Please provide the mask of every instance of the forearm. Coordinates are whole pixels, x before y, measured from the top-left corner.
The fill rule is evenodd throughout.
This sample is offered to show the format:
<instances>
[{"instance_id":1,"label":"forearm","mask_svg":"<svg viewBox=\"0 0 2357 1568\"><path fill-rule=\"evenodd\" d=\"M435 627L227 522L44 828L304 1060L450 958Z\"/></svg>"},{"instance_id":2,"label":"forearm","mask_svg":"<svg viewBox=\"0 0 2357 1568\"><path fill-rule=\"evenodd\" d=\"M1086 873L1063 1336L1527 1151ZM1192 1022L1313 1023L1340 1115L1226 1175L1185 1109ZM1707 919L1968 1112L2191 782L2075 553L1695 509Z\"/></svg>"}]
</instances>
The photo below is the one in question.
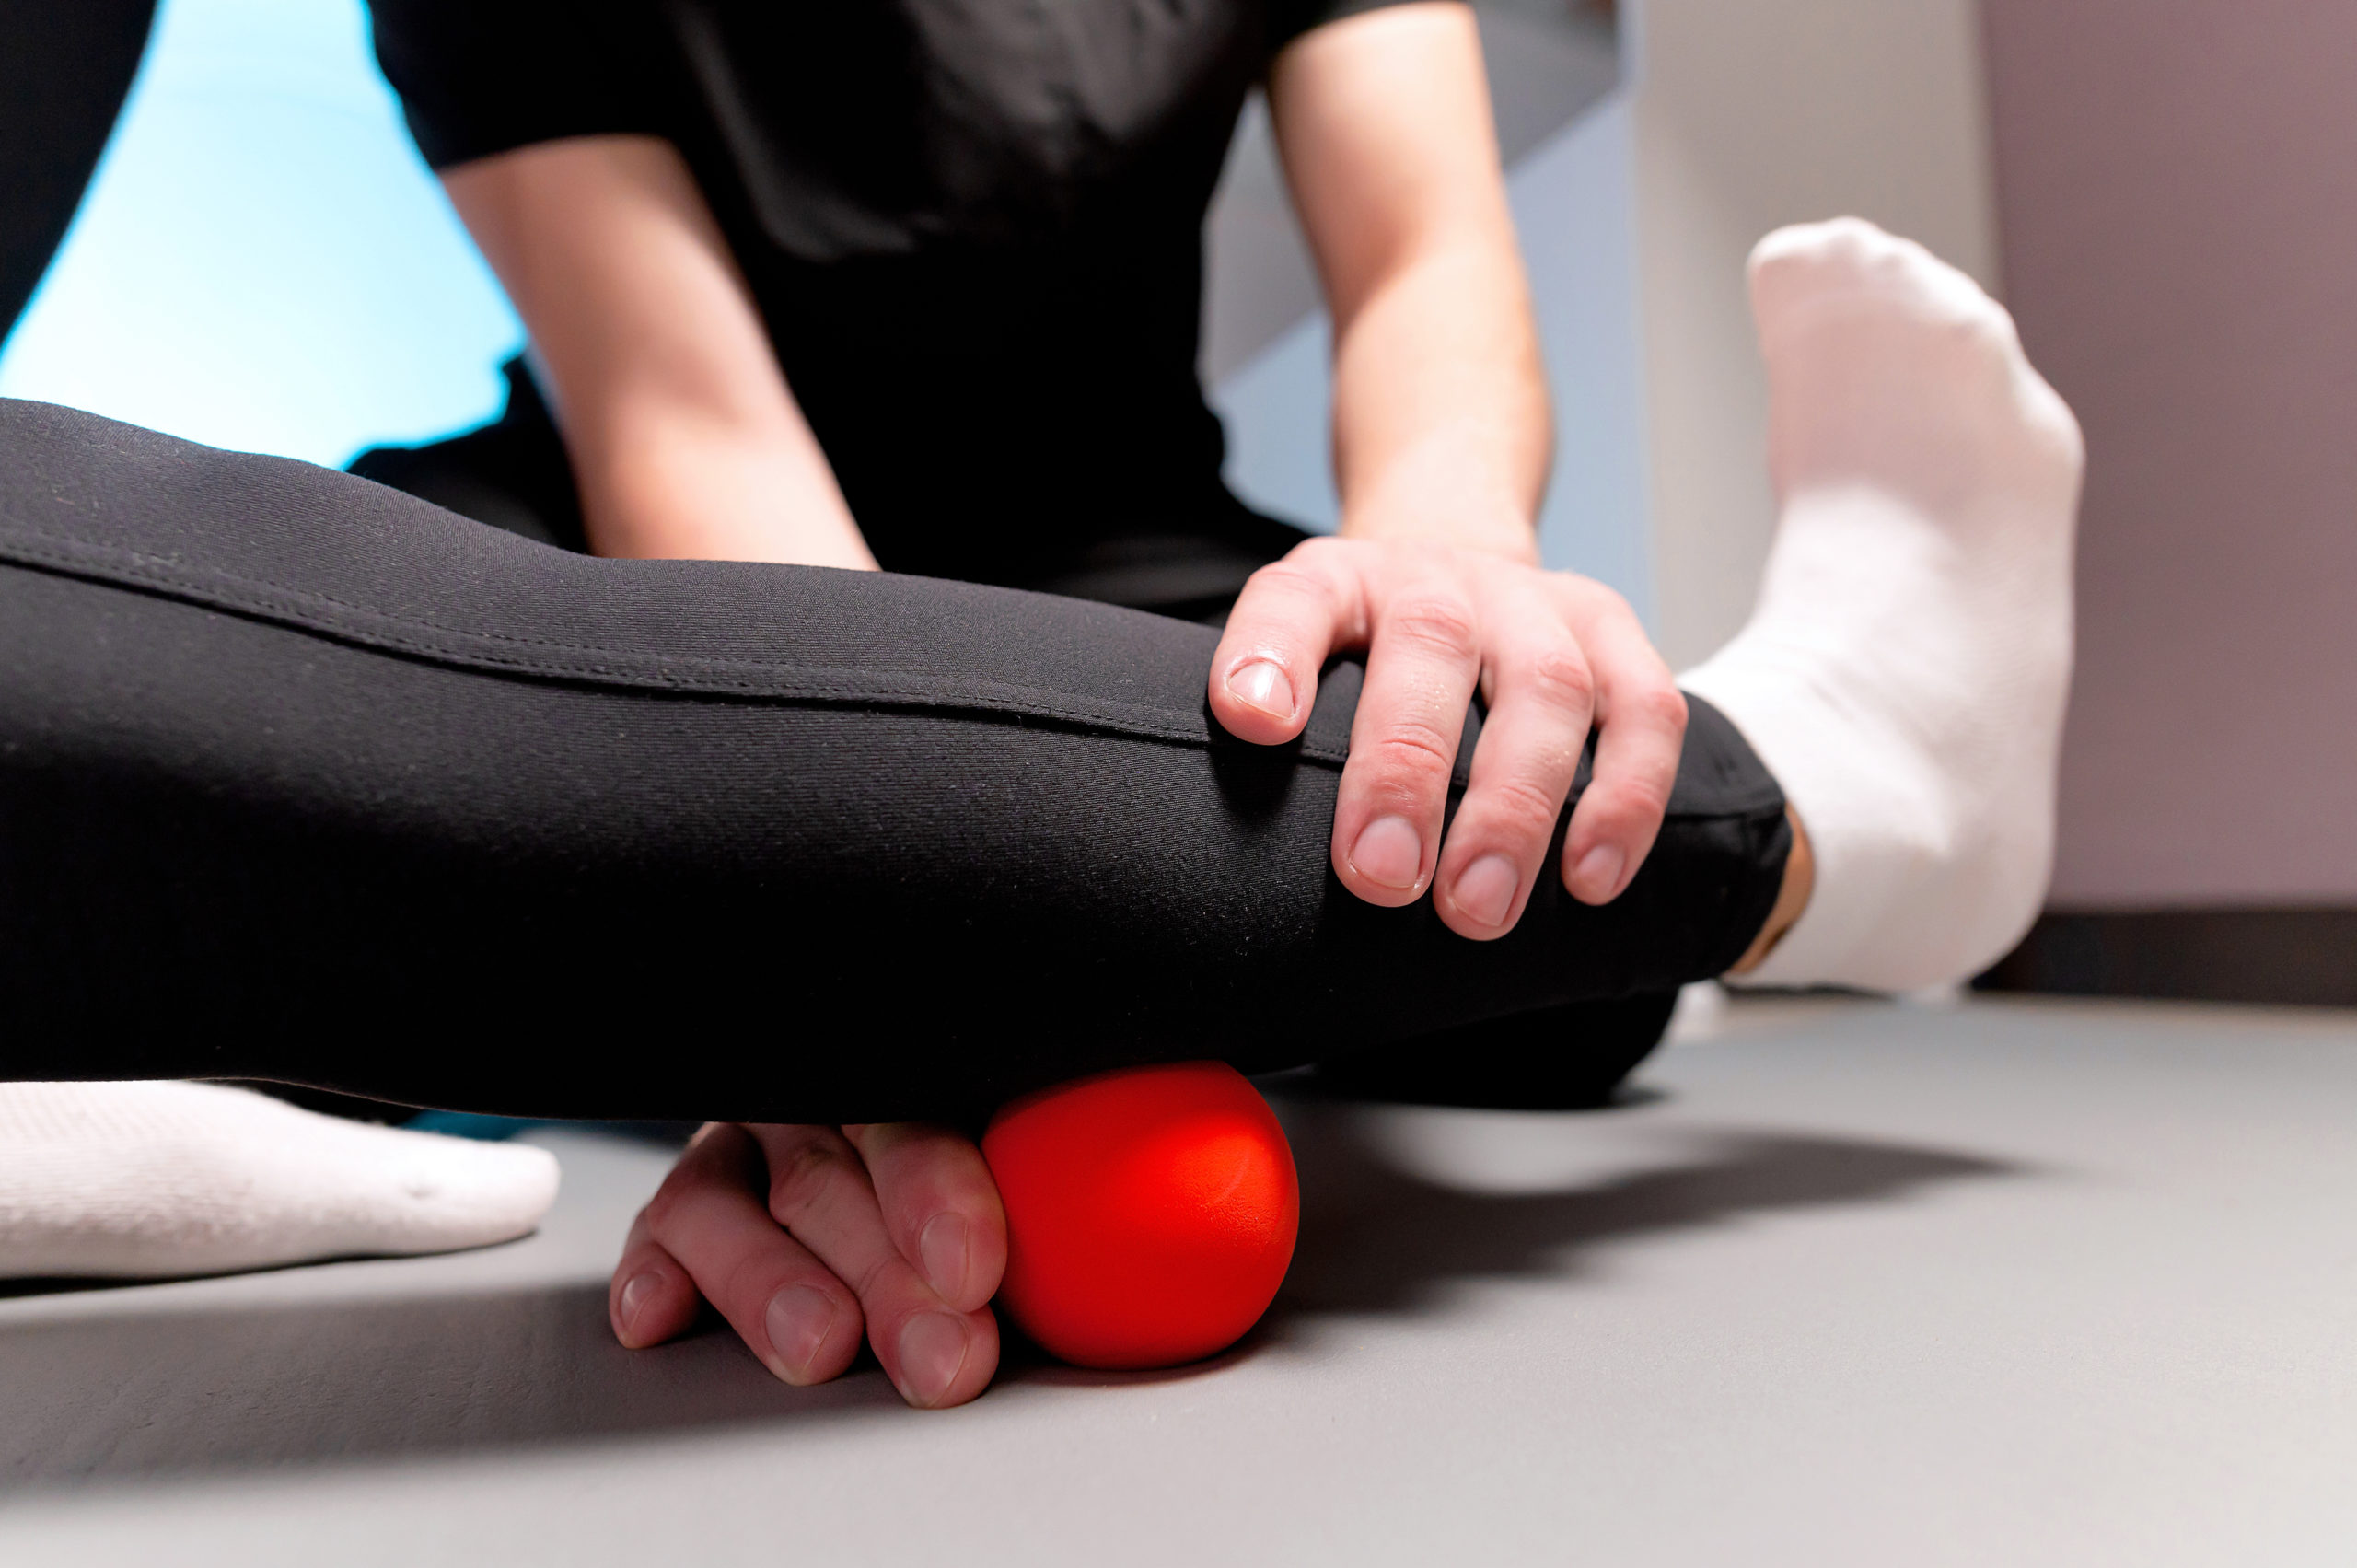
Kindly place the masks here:
<instances>
[{"instance_id":1,"label":"forearm","mask_svg":"<svg viewBox=\"0 0 2357 1568\"><path fill-rule=\"evenodd\" d=\"M1445 540L1523 561L1537 559L1533 521L1547 473L1551 424L1531 310L1498 158L1475 21L1463 6L1392 6L1315 29L1279 56L1269 84L1279 144L1335 324L1333 451L1346 536Z\"/></svg>"},{"instance_id":2,"label":"forearm","mask_svg":"<svg viewBox=\"0 0 2357 1568\"><path fill-rule=\"evenodd\" d=\"M669 145L642 136L584 137L528 147L444 171L445 186L528 325L537 373L551 396L580 488L589 542L599 555L744 560L874 568L826 458L784 381L753 299L684 162Z\"/></svg>"},{"instance_id":3,"label":"forearm","mask_svg":"<svg viewBox=\"0 0 2357 1568\"><path fill-rule=\"evenodd\" d=\"M1509 234L1434 247L1394 268L1367 292L1338 331L1334 366L1334 438L1337 478L1343 502L1342 533L1354 537L1440 539L1527 561L1537 560L1535 520L1550 459L1551 417L1522 271Z\"/></svg>"},{"instance_id":4,"label":"forearm","mask_svg":"<svg viewBox=\"0 0 2357 1568\"><path fill-rule=\"evenodd\" d=\"M798 421L749 419L657 395L610 397L596 408L567 414L566 432L583 499L586 526L595 552L605 556L761 561L874 570L876 565L812 434Z\"/></svg>"}]
</instances>

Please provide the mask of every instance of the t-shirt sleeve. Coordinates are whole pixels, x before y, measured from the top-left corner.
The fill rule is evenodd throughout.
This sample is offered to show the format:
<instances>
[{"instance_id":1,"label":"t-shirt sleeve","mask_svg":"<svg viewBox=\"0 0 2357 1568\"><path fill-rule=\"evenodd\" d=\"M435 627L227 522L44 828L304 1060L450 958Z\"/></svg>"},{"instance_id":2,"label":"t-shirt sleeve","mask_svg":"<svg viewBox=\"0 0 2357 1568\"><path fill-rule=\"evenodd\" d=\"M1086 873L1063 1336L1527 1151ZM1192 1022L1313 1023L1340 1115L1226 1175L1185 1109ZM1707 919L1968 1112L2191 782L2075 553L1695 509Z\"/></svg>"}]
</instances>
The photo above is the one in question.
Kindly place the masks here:
<instances>
[{"instance_id":1,"label":"t-shirt sleeve","mask_svg":"<svg viewBox=\"0 0 2357 1568\"><path fill-rule=\"evenodd\" d=\"M568 0L373 0L370 17L378 65L401 99L406 120L428 163L437 170L521 146L575 135L662 132L644 75L653 63L641 54L637 73L624 68L635 45L630 7Z\"/></svg>"},{"instance_id":2,"label":"t-shirt sleeve","mask_svg":"<svg viewBox=\"0 0 2357 1568\"><path fill-rule=\"evenodd\" d=\"M1270 52L1271 56L1301 35L1329 23L1411 0L1272 0L1270 22Z\"/></svg>"}]
</instances>

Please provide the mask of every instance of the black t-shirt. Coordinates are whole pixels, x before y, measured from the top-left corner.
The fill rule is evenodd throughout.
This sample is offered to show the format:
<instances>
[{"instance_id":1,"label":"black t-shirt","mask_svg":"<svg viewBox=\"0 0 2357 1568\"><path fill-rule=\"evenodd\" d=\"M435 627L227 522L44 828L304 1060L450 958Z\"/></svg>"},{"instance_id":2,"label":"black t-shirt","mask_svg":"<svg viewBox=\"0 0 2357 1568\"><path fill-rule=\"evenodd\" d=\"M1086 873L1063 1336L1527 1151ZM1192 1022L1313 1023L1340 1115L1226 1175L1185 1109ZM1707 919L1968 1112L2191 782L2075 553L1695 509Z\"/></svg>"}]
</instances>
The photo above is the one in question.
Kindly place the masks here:
<instances>
[{"instance_id":1,"label":"black t-shirt","mask_svg":"<svg viewBox=\"0 0 2357 1568\"><path fill-rule=\"evenodd\" d=\"M1219 480L1224 438L1197 382L1202 221L1245 97L1281 47L1310 27L1392 0L373 0L377 52L427 159L438 168L566 135L639 133L667 138L683 153L748 277L782 366L878 557L888 568L993 581L1050 584L1106 542L1227 531L1254 556L1269 544Z\"/></svg>"}]
</instances>

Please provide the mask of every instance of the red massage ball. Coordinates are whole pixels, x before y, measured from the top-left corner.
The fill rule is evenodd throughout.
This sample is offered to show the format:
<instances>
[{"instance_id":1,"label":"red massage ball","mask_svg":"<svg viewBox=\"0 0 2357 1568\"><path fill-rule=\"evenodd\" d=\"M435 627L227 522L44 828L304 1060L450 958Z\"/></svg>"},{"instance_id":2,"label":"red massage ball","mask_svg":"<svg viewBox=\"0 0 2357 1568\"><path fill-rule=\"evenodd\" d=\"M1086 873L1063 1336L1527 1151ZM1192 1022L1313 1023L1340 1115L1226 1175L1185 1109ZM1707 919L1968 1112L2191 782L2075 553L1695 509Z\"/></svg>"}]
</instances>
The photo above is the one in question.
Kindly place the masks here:
<instances>
[{"instance_id":1,"label":"red massage ball","mask_svg":"<svg viewBox=\"0 0 2357 1568\"><path fill-rule=\"evenodd\" d=\"M1225 1063L1192 1063L1116 1071L1055 1086L1011 1102L993 1118L981 1144L1007 1212L1011 1252L997 1303L1025 1332L1057 1357L1083 1366L1113 1369L1167 1366L1210 1356L1240 1338L1265 1312L1288 1269L1298 1228L1300 1193L1289 1145L1271 1108L1247 1079Z\"/></svg>"}]
</instances>

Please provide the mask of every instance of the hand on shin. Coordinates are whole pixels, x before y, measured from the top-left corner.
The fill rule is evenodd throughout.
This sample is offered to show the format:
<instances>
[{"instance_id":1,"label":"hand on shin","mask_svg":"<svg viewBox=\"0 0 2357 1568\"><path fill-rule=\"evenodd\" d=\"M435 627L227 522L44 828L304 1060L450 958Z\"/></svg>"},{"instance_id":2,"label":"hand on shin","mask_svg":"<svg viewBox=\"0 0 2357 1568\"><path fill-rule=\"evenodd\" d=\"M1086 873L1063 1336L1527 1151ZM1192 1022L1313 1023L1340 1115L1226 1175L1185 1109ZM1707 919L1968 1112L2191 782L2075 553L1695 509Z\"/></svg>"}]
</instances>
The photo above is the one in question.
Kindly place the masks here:
<instances>
[{"instance_id":1,"label":"hand on shin","mask_svg":"<svg viewBox=\"0 0 2357 1568\"><path fill-rule=\"evenodd\" d=\"M1335 651L1364 650L1367 668L1338 796L1330 857L1337 878L1358 898L1389 908L1411 904L1431 890L1439 918L1459 935L1489 941L1514 929L1541 875L1557 874L1575 899L1599 905L1620 896L1652 849L1676 774L1686 719L1683 699L1625 600L1598 583L1464 546L1408 540L1314 539L1254 575L1231 612L1211 671L1210 703L1221 725L1248 742L1283 744L1306 725L1324 660ZM1443 819L1468 708L1478 691L1487 708L1464 795L1443 843ZM1558 866L1544 862L1592 727L1598 733L1593 777L1573 814Z\"/></svg>"},{"instance_id":2,"label":"hand on shin","mask_svg":"<svg viewBox=\"0 0 2357 1568\"><path fill-rule=\"evenodd\" d=\"M985 1389L996 1368L1000 1338L988 1303L1006 1264L1005 1222L995 1188L974 1144L946 1130L912 1123L824 1126L714 1123L702 1130L633 1225L612 1279L609 1307L617 1338L632 1349L656 1344L684 1332L708 1300L762 1363L786 1383L827 1382L850 1367L865 1336L896 1388L912 1406L939 1407L967 1402Z\"/></svg>"}]
</instances>

